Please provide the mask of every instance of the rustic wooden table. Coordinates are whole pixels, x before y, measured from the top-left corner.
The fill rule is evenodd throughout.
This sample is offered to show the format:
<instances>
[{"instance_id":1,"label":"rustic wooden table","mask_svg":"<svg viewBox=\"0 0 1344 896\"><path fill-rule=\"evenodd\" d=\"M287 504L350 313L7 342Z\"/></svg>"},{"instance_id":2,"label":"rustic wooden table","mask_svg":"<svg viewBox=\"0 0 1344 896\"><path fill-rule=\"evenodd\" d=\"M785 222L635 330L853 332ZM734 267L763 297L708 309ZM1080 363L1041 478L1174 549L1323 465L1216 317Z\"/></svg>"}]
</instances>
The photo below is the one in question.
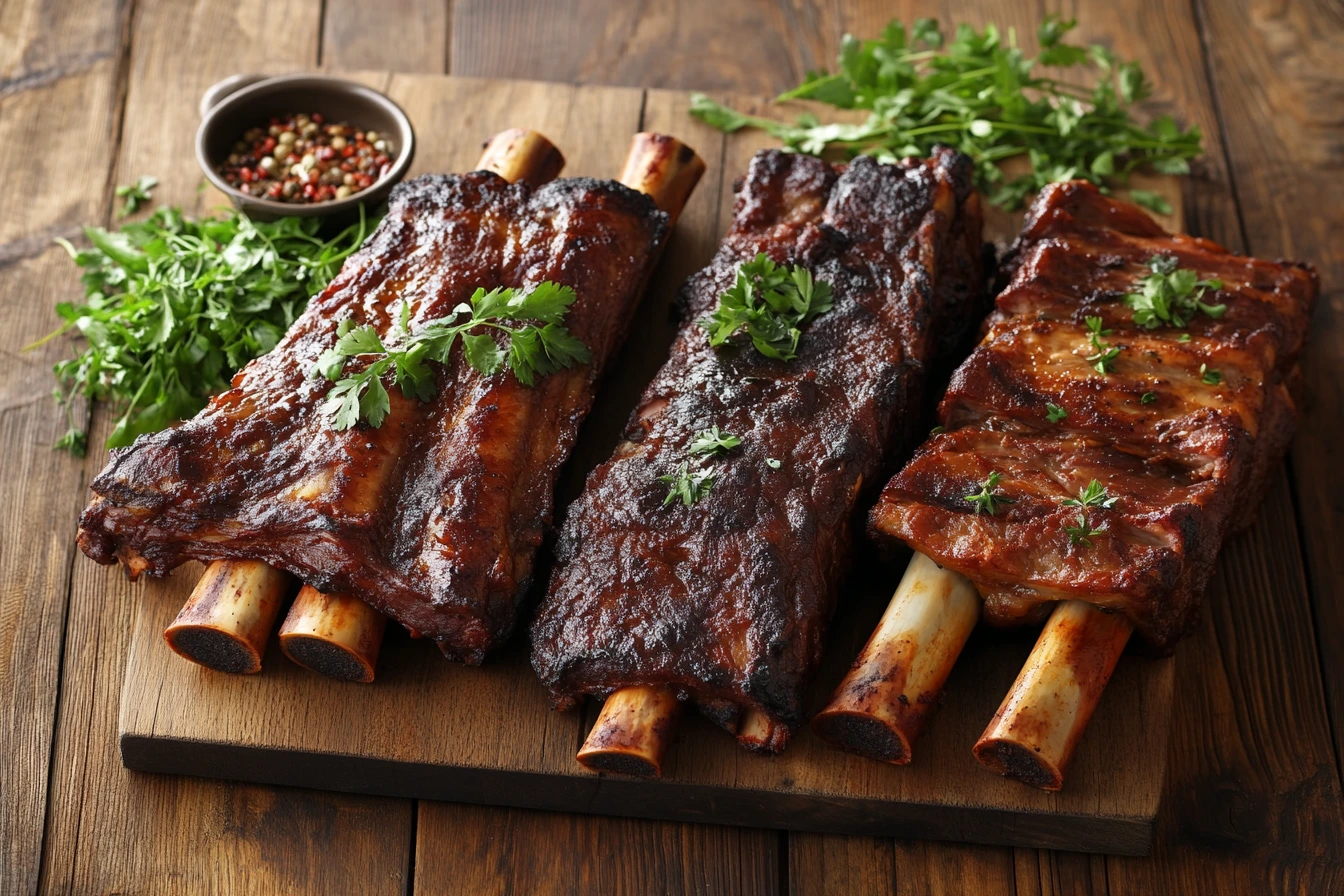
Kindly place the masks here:
<instances>
[{"instance_id":1,"label":"rustic wooden table","mask_svg":"<svg viewBox=\"0 0 1344 896\"><path fill-rule=\"evenodd\" d=\"M200 0L0 0L0 170L12 195L0 220L0 296L6 316L0 379L0 892L519 893L543 892L1054 893L1336 893L1344 891L1344 824L1340 759L1344 741L1344 551L1344 484L1330 457L1344 431L1344 177L1340 176L1344 118L1344 20L1336 3L1256 0L878 3L675 0L652 4L597 0L380 0ZM642 86L774 92L832 60L842 33L875 34L891 15L996 22L1031 34L1042 6L1079 18L1082 36L1140 60L1157 84L1154 106L1201 125L1208 150L1203 171L1187 181L1190 229L1241 251L1312 260L1324 287L1305 369L1308 399L1304 423L1260 525L1214 583L1199 633L1181 646L1165 799L1153 856L1141 859L625 820L364 797L129 773L118 760L115 731L132 607L104 599L105 574L75 554L72 526L102 452L80 462L48 447L66 426L50 402L50 364L64 348L17 351L53 326L52 304L77 292L71 266L51 240L112 217L112 185L134 178L159 146L195 124L163 113L163 96L195 95L224 74L261 67L400 70ZM1268 598L1270 581L1290 581L1292 600Z\"/></svg>"}]
</instances>

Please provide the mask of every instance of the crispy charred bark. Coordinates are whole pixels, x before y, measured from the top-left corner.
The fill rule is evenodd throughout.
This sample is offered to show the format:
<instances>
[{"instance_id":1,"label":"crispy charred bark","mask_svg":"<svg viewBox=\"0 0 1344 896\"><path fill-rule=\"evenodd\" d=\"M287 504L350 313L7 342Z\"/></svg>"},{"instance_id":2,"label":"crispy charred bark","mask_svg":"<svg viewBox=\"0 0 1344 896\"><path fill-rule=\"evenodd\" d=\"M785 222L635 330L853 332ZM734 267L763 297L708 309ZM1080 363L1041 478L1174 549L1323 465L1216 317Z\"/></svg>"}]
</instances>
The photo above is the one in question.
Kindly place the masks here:
<instances>
[{"instance_id":1,"label":"crispy charred bark","mask_svg":"<svg viewBox=\"0 0 1344 896\"><path fill-rule=\"evenodd\" d=\"M957 370L939 410L944 432L928 440L885 490L869 521L875 535L897 538L977 583L987 620L1000 625L1043 621L1057 601L1079 599L1125 615L1150 647L1166 652L1191 628L1217 552L1228 532L1247 523L1292 434L1296 407L1291 390L1318 283L1309 266L1242 258L1207 240L1166 234L1137 207L1102 196L1091 184L1053 184L1038 200L1005 268L1011 273L977 349ZM1123 295L1138 290L1153 255L1170 255L1204 279L1220 278L1224 287L1205 301L1226 303L1222 318L1197 314L1187 327L1188 343L1172 328L1146 330L1135 325ZM1092 545L1071 544L1064 527L1075 525L1079 509L1064 505L1094 478L1121 500L1112 509L1088 508ZM1102 376L1089 363L1087 316L1101 317L1109 343L1122 349L1110 372ZM990 516L965 500L993 471L1002 477L996 492L1012 501ZM1068 418L1048 423L1047 402L1064 407ZM1221 383L1204 383L1200 366L1221 372Z\"/></svg>"},{"instance_id":2,"label":"crispy charred bark","mask_svg":"<svg viewBox=\"0 0 1344 896\"><path fill-rule=\"evenodd\" d=\"M533 629L534 665L559 707L573 707L584 694L606 695L632 685L662 688L698 703L752 748L779 751L802 719L802 693L814 673L850 548L850 521L865 484L880 480L916 418L928 368L978 314L982 285L979 207L965 158L944 150L930 160L882 166L864 157L839 170L815 158L766 150L755 157L736 199L733 225L711 265L691 279L681 294L684 322L668 361L646 391L613 458L591 473L582 496L572 505L557 547L559 562ZM774 362L742 343L711 347L697 321L711 312L743 263L762 251L781 263L801 264L834 287L835 307L806 327L796 360ZM714 425L743 439L741 447L714 462L719 474L711 492L693 506L663 505L668 488L657 479L676 470L696 432Z\"/></svg>"}]
</instances>

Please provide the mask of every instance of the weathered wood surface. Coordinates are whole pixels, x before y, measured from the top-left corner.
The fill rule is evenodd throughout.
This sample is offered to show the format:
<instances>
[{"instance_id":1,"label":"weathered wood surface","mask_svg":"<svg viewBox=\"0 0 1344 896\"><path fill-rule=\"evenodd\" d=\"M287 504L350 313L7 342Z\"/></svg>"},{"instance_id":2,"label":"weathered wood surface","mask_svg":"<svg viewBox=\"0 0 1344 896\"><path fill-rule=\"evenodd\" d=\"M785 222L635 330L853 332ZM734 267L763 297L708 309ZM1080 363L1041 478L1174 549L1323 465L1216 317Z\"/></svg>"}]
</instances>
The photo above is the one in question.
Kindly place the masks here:
<instances>
[{"instance_id":1,"label":"weathered wood surface","mask_svg":"<svg viewBox=\"0 0 1344 896\"><path fill-rule=\"evenodd\" d=\"M130 618L130 590L67 592L72 549L58 532L81 502L88 469L46 449L64 425L45 403L49 354L19 356L16 349L55 323L42 309L77 289L72 271L46 239L108 216L128 53L159 57L173 76L162 89L192 92L217 77L264 63L303 67L317 59L328 66L529 78L768 93L791 85L810 67L830 64L843 31L872 34L891 16L995 21L1027 36L1044 8L1079 17L1084 35L1140 59L1156 83L1159 108L1203 125L1208 151L1203 173L1185 182L1189 228L1242 250L1305 257L1320 266L1325 290L1307 365L1308 415L1274 500L1295 502L1242 540L1246 555L1274 546L1255 574L1302 580L1305 549L1308 586L1279 613L1263 592L1215 591L1203 629L1181 648L1167 788L1154 857L1139 859L802 834L687 852L681 833L724 829L595 818L571 819L575 825L614 825L573 850L565 828L509 823L518 811L419 804L421 836L414 852L417 891L499 892L527 880L543 892L580 892L582 881L618 881L632 890L659 890L658 879L692 881L706 891L774 892L1047 893L1335 892L1342 888L1339 781L1344 675L1335 645L1344 641L1339 475L1330 460L1340 434L1341 254L1335 235L1344 219L1339 189L1340 19L1332 3L1228 2L1019 4L998 0L898 4L680 0L653 6L573 0L533 5L519 0L429 0L375 4L274 2L233 4L117 2L90 4L13 0L0 6L0 132L9 183L25 184L23 210L0 219L0 292L12 322L0 366L0 434L6 453L0 497L7 509L0 541L0 710L0 742L9 747L0 766L0 892L28 892L37 880L45 805L49 890L189 890L206 862L219 873L218 889L308 892L331 891L319 866L350 847L349 801L301 803L285 790L180 783L150 807L127 796L151 777L121 773L109 746ZM108 861L134 837L133 859L111 880L50 869L52 858L70 868L75 844L94 854L109 820L135 829L108 842ZM491 824L492 853L458 848L459 832L427 822L435 812ZM406 827L375 822L380 854L412 855ZM81 823L77 802L88 794L119 808ZM59 693L61 735L48 797L46 767ZM262 860L217 841L236 837L267 844ZM144 819L176 803L201 803L171 819ZM666 871L612 877L616 865ZM764 862L782 869L771 879L747 872ZM185 180L166 198L193 201ZM51 544L38 550L30 532L51 532ZM54 672L66 629L62 684ZM144 26L172 15L174 30ZM190 852L181 842L216 843ZM314 854L313 836L331 843ZM44 189L55 170L61 187Z\"/></svg>"}]
</instances>

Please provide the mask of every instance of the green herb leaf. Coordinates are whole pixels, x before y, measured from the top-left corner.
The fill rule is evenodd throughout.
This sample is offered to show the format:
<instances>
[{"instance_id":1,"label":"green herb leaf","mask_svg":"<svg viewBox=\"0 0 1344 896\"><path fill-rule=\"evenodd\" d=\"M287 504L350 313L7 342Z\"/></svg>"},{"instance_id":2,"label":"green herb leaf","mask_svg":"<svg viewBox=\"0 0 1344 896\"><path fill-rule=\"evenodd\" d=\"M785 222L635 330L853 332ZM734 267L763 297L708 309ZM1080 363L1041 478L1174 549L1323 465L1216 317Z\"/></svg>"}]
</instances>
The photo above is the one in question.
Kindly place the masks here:
<instances>
[{"instance_id":1,"label":"green herb leaf","mask_svg":"<svg viewBox=\"0 0 1344 896\"><path fill-rule=\"evenodd\" d=\"M475 334L463 333L461 337L463 346L464 357L473 368L484 375L489 376L497 372L505 362L506 354L498 345L492 335L488 333Z\"/></svg>"},{"instance_id":2,"label":"green herb leaf","mask_svg":"<svg viewBox=\"0 0 1344 896\"><path fill-rule=\"evenodd\" d=\"M719 305L711 316L700 321L700 326L708 332L710 345L719 346L740 332L746 332L758 352L770 358L787 361L796 357L802 326L833 308L833 298L830 286L826 281L815 281L810 271L800 266L785 267L777 264L764 254L759 254L751 261L745 262L739 267L734 285L721 295Z\"/></svg>"},{"instance_id":3,"label":"green herb leaf","mask_svg":"<svg viewBox=\"0 0 1344 896\"><path fill-rule=\"evenodd\" d=\"M1201 364L1199 370L1203 383L1210 385L1219 385L1222 381L1222 375L1219 370L1208 368L1206 364Z\"/></svg>"},{"instance_id":4,"label":"green herb leaf","mask_svg":"<svg viewBox=\"0 0 1344 896\"><path fill-rule=\"evenodd\" d=\"M1077 518L1077 524L1073 526L1064 525L1064 530L1068 536L1070 545L1080 545L1086 547L1092 547L1091 537L1108 529L1104 522L1100 527L1093 528L1090 525L1085 511L1079 511Z\"/></svg>"},{"instance_id":5,"label":"green herb leaf","mask_svg":"<svg viewBox=\"0 0 1344 896\"><path fill-rule=\"evenodd\" d=\"M141 176L134 185L119 185L115 190L115 196L126 200L122 208L118 213L118 217L125 217L135 213L140 209L142 203L152 199L152 190L158 183L157 178L149 176Z\"/></svg>"},{"instance_id":6,"label":"green herb leaf","mask_svg":"<svg viewBox=\"0 0 1344 896\"><path fill-rule=\"evenodd\" d=\"M1113 508L1120 498L1109 495L1104 487L1097 480L1092 479L1086 487L1081 490L1077 499L1064 499L1062 503L1067 506Z\"/></svg>"},{"instance_id":7,"label":"green herb leaf","mask_svg":"<svg viewBox=\"0 0 1344 896\"><path fill-rule=\"evenodd\" d=\"M560 323L577 297L572 288L547 281L525 291L511 288L478 289L447 316L428 322L415 333L409 332L410 306L403 301L396 330L399 342L388 348L371 325L356 327L345 321L338 327L336 344L320 355L314 370L336 383L323 407L336 430L348 429L362 419L377 429L390 409L386 389L378 378L391 370L394 382L406 397L429 401L438 392L434 373L427 361L449 364L453 347L460 339L465 361L482 375L490 376L507 367L524 386L532 386L537 378L590 361L589 349ZM342 376L347 360L372 353L382 358L361 372ZM501 347L494 333L504 333L508 340L507 348Z\"/></svg>"},{"instance_id":8,"label":"green herb leaf","mask_svg":"<svg viewBox=\"0 0 1344 896\"><path fill-rule=\"evenodd\" d=\"M1051 423L1057 423L1068 417L1068 413L1066 409L1053 403L1047 403L1047 420Z\"/></svg>"},{"instance_id":9,"label":"green herb leaf","mask_svg":"<svg viewBox=\"0 0 1344 896\"><path fill-rule=\"evenodd\" d=\"M725 454L742 444L742 439L737 436L721 432L718 426L714 425L709 429L697 432L688 449L689 453L693 455L701 454L711 456Z\"/></svg>"},{"instance_id":10,"label":"green herb leaf","mask_svg":"<svg viewBox=\"0 0 1344 896\"><path fill-rule=\"evenodd\" d=\"M77 356L54 365L62 400L76 394L110 403L117 421L106 445L123 448L137 437L199 412L210 396L227 388L235 370L274 347L311 297L323 289L345 261L364 241L375 222L363 219L327 240L318 236L318 218L283 218L273 222L255 222L233 211L215 219L188 220L178 208L161 207L146 218L111 231L90 227L85 232L92 247L80 250L59 240L82 273L84 303L62 302L55 307L64 324L45 339L75 330L86 339ZM148 198L152 179L144 178L121 194L131 205ZM79 441L62 438L60 447L78 449Z\"/></svg>"},{"instance_id":11,"label":"green herb leaf","mask_svg":"<svg viewBox=\"0 0 1344 896\"><path fill-rule=\"evenodd\" d=\"M1154 392L1150 391L1144 393L1141 397L1141 403L1145 405L1153 403L1156 399L1158 395Z\"/></svg>"},{"instance_id":12,"label":"green herb leaf","mask_svg":"<svg viewBox=\"0 0 1344 896\"><path fill-rule=\"evenodd\" d=\"M1097 372L1104 375L1113 372L1114 360L1121 352L1120 348L1112 346L1101 338L1112 333L1111 329L1102 329L1103 318L1089 316L1084 319L1089 330L1089 341L1094 353L1085 358Z\"/></svg>"},{"instance_id":13,"label":"green herb leaf","mask_svg":"<svg viewBox=\"0 0 1344 896\"><path fill-rule=\"evenodd\" d=\"M73 426L53 444L53 448L57 450L67 450L76 457L85 457L87 452L88 432Z\"/></svg>"},{"instance_id":14,"label":"green herb leaf","mask_svg":"<svg viewBox=\"0 0 1344 896\"><path fill-rule=\"evenodd\" d=\"M1164 325L1179 328L1185 327L1199 311L1212 318L1221 318L1226 312L1226 304L1207 304L1202 300L1208 290L1222 289L1221 279L1200 280L1196 271L1178 268L1178 260L1173 256L1155 256L1148 261L1151 273L1142 280L1140 292L1125 294L1125 303L1134 311L1133 320L1136 325L1149 329L1155 329ZM1182 341L1188 341L1189 335L1184 333Z\"/></svg>"},{"instance_id":15,"label":"green herb leaf","mask_svg":"<svg viewBox=\"0 0 1344 896\"><path fill-rule=\"evenodd\" d=\"M908 30L894 19L876 39L861 41L847 34L843 39L835 73L809 72L801 84L777 100L805 99L869 113L865 121L829 125L806 113L793 122L742 114L698 94L692 94L691 114L727 132L757 127L782 141L789 150L817 154L834 147L851 156L868 155L884 160L927 155L937 143L954 147L973 158L978 187L997 205L1013 209L1050 182L1082 177L1099 185L1123 185L1132 171L1146 166L1167 173L1185 172L1202 150L1199 128L1180 129L1169 117L1158 117L1145 127L1136 120L1132 105L1148 95L1151 87L1137 63L1119 60L1106 48L1068 43L1076 22L1050 15L1036 29L1041 51L1035 60L1022 53L1010 28L1006 34L990 23L981 30L961 24L948 39L935 19L920 19ZM1016 155L1030 161L1030 173L1007 180L998 164ZM1158 194L1132 189L1133 200L1157 211L1170 212L1170 206ZM1090 77L1081 80L1071 72L1077 68Z\"/></svg>"},{"instance_id":16,"label":"green herb leaf","mask_svg":"<svg viewBox=\"0 0 1344 896\"><path fill-rule=\"evenodd\" d=\"M1142 207L1159 214L1171 214L1173 209L1169 201L1159 194L1155 192L1135 188L1131 188L1128 193L1130 200Z\"/></svg>"},{"instance_id":17,"label":"green herb leaf","mask_svg":"<svg viewBox=\"0 0 1344 896\"><path fill-rule=\"evenodd\" d=\"M665 507L679 499L685 507L693 505L710 492L715 482L716 474L712 468L695 470L690 470L688 462L683 461L674 474L658 477L658 481L669 485L668 493L663 503Z\"/></svg>"},{"instance_id":18,"label":"green herb leaf","mask_svg":"<svg viewBox=\"0 0 1344 896\"><path fill-rule=\"evenodd\" d=\"M984 512L991 516L995 515L999 506L1015 503L1015 499L1010 499L994 493L1002 476L996 472L991 472L986 480L979 483L980 487L979 492L964 496L965 500L969 501L976 507L974 511L977 515Z\"/></svg>"}]
</instances>

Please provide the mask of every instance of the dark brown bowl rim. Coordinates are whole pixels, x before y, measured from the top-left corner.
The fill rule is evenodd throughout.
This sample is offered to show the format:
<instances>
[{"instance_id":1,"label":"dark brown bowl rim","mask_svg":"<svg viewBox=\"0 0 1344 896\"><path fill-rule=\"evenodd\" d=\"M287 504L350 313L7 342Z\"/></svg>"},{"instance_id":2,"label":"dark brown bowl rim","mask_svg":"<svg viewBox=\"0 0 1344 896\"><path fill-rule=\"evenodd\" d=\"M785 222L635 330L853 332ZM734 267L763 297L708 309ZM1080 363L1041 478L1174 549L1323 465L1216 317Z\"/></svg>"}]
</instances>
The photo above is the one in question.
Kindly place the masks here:
<instances>
[{"instance_id":1,"label":"dark brown bowl rim","mask_svg":"<svg viewBox=\"0 0 1344 896\"><path fill-rule=\"evenodd\" d=\"M198 164L210 182L240 208L255 209L278 216L328 216L356 210L360 204L370 204L370 197L377 196L376 205L390 188L404 178L413 160L415 149L415 134L409 118L401 107L383 92L359 83L335 76L307 73L267 77L229 94L218 102L203 116L196 135L195 152ZM259 95L282 86L307 86L313 90L350 94L359 94L383 107L394 120L404 136L403 145L390 170L367 189L347 198L307 204L285 203L244 193L231 186L214 169L207 157L206 138L213 123L224 111L242 106Z\"/></svg>"}]
</instances>

